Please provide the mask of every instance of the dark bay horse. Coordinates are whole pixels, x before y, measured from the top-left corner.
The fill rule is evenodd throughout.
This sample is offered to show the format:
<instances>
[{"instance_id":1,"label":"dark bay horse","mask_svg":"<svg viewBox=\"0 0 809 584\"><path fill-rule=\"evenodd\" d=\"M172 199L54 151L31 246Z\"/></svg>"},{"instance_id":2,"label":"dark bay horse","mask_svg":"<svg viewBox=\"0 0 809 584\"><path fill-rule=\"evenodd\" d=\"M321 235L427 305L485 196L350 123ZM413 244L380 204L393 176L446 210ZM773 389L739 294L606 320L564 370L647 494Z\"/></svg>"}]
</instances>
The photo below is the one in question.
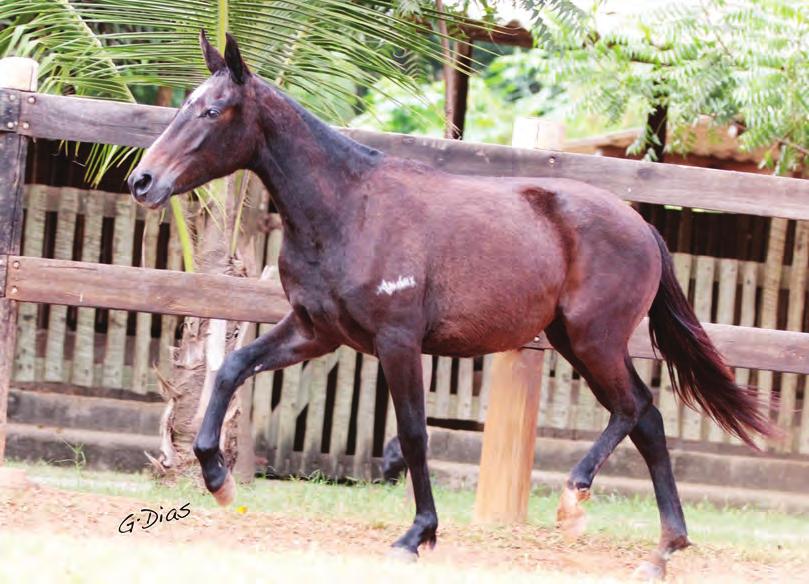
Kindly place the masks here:
<instances>
[{"instance_id":1,"label":"dark bay horse","mask_svg":"<svg viewBox=\"0 0 809 584\"><path fill-rule=\"evenodd\" d=\"M663 575L668 555L690 544L668 454L661 415L652 403L652 395L635 371L626 349L629 336L648 312L653 340L671 367L678 395L691 405L699 405L723 427L752 445L755 434L770 434L771 428L751 391L738 387L699 323L675 279L670 255L660 235L624 202L604 190L578 181L542 178L467 177L444 173L420 163L392 157L350 140L313 116L290 98L249 71L230 35L222 57L201 34L201 46L211 77L192 94L128 179L135 200L155 209L172 197L242 168L255 172L268 188L281 215L285 232L278 270L292 310L272 331L227 357L218 374L212 396L194 446L207 488L225 505L233 499L234 485L218 446L226 408L237 387L258 371L278 369L331 352L342 345L379 357L392 394L402 452L412 476L416 505L415 522L392 547L414 556L421 544L434 545L438 526L426 459L427 439L420 353L466 357L519 348L544 329L554 347L576 368L611 414L607 427L571 473L557 512L561 526L575 525L597 471L627 434L648 464L660 512L662 534L659 546L642 565L644 575Z\"/></svg>"}]
</instances>

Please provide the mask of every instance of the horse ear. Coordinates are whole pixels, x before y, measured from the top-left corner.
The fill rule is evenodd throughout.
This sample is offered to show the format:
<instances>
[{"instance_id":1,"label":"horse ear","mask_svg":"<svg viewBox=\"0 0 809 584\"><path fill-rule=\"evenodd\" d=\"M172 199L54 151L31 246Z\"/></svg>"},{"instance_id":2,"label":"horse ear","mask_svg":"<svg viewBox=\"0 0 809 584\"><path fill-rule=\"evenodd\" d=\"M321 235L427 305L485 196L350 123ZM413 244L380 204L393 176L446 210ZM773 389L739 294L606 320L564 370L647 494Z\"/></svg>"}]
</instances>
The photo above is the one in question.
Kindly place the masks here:
<instances>
[{"instance_id":1,"label":"horse ear","mask_svg":"<svg viewBox=\"0 0 809 584\"><path fill-rule=\"evenodd\" d=\"M225 61L235 83L241 85L250 74L249 70L240 53L236 40L230 33L226 33L226 45L224 55Z\"/></svg>"},{"instance_id":2,"label":"horse ear","mask_svg":"<svg viewBox=\"0 0 809 584\"><path fill-rule=\"evenodd\" d=\"M199 39L200 45L206 65L212 75L227 66L221 54L211 45L207 38L205 30L201 28L199 35Z\"/></svg>"}]
</instances>

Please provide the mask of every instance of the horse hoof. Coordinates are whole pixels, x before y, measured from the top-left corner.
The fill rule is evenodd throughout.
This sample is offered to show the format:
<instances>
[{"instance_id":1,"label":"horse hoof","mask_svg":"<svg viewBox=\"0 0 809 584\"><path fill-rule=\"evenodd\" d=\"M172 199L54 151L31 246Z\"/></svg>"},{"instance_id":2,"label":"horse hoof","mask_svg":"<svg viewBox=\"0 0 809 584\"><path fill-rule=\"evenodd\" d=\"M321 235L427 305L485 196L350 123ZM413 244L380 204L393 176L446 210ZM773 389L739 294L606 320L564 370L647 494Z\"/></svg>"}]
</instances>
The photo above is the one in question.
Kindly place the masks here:
<instances>
[{"instance_id":1,"label":"horse hoof","mask_svg":"<svg viewBox=\"0 0 809 584\"><path fill-rule=\"evenodd\" d=\"M409 550L401 547L391 547L386 554L386 557L391 560L403 563L416 563L418 560L418 553Z\"/></svg>"},{"instance_id":2,"label":"horse hoof","mask_svg":"<svg viewBox=\"0 0 809 584\"><path fill-rule=\"evenodd\" d=\"M586 531L587 517L585 512L579 502L589 499L589 491L565 488L560 498L559 504L557 508L557 526L566 537L573 539L580 537Z\"/></svg>"},{"instance_id":3,"label":"horse hoof","mask_svg":"<svg viewBox=\"0 0 809 584\"><path fill-rule=\"evenodd\" d=\"M567 539L577 539L585 533L587 524L587 516L582 512L580 515L561 519L557 519L557 527Z\"/></svg>"},{"instance_id":4,"label":"horse hoof","mask_svg":"<svg viewBox=\"0 0 809 584\"><path fill-rule=\"evenodd\" d=\"M662 582L665 577L665 566L646 560L644 560L638 565L633 574L633 579L637 581L648 582Z\"/></svg>"},{"instance_id":5,"label":"horse hoof","mask_svg":"<svg viewBox=\"0 0 809 584\"><path fill-rule=\"evenodd\" d=\"M234 501L236 490L236 485L232 475L229 471L224 483L218 490L212 493L213 496L219 505L224 507L229 505Z\"/></svg>"}]
</instances>

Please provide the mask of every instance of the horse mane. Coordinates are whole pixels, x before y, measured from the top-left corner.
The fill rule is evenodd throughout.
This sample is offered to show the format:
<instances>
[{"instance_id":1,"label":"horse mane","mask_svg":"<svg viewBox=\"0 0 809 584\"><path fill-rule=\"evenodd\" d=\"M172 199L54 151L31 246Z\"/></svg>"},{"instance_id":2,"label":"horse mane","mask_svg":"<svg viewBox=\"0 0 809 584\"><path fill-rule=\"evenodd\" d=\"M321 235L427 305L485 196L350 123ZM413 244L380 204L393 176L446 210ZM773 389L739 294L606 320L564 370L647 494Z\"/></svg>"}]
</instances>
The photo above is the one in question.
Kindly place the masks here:
<instances>
[{"instance_id":1,"label":"horse mane","mask_svg":"<svg viewBox=\"0 0 809 584\"><path fill-rule=\"evenodd\" d=\"M340 132L308 110L288 94L273 84L263 79L256 77L260 81L260 85L276 94L301 118L312 133L313 137L320 143L328 146L328 151L339 155L342 154L347 161L363 160L367 162L375 162L383 156L383 152L358 142Z\"/></svg>"}]
</instances>

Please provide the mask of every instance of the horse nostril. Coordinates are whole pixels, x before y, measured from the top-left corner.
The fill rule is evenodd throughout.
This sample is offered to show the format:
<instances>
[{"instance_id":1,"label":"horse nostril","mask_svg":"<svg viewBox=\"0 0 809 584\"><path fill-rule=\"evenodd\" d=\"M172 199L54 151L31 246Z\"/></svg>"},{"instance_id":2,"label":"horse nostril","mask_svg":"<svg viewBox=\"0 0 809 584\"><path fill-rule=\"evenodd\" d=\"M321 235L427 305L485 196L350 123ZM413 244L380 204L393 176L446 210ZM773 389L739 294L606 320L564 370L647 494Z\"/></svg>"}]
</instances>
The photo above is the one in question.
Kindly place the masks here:
<instances>
[{"instance_id":1,"label":"horse nostril","mask_svg":"<svg viewBox=\"0 0 809 584\"><path fill-rule=\"evenodd\" d=\"M133 188L133 194L138 197L142 197L147 194L152 184L153 178L151 174L147 172L143 172L134 183Z\"/></svg>"}]
</instances>

